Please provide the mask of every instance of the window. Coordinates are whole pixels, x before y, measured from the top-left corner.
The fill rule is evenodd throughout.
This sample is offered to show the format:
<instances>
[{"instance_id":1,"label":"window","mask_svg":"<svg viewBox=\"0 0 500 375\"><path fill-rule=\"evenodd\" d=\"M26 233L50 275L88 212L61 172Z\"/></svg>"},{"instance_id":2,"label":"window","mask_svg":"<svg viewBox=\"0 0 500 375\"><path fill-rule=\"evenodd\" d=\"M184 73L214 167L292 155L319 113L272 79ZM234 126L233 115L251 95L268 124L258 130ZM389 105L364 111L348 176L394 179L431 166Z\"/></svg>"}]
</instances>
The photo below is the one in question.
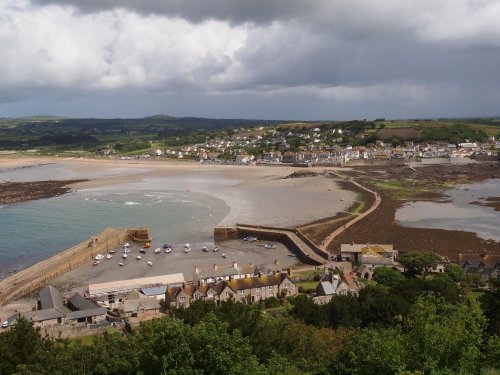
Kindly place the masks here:
<instances>
[{"instance_id":1,"label":"window","mask_svg":"<svg viewBox=\"0 0 500 375\"><path fill-rule=\"evenodd\" d=\"M258 286L256 289L257 292L260 292L261 290L260 286L259 288Z\"/></svg>"},{"instance_id":2,"label":"window","mask_svg":"<svg viewBox=\"0 0 500 375\"><path fill-rule=\"evenodd\" d=\"M262 295L259 295L257 296L258 300L262 300Z\"/></svg>"},{"instance_id":3,"label":"window","mask_svg":"<svg viewBox=\"0 0 500 375\"><path fill-rule=\"evenodd\" d=\"M274 293L270 293L269 297L270 295L270 297L274 297Z\"/></svg>"},{"instance_id":4,"label":"window","mask_svg":"<svg viewBox=\"0 0 500 375\"><path fill-rule=\"evenodd\" d=\"M180 298L180 302L185 302L185 297L181 296Z\"/></svg>"},{"instance_id":5,"label":"window","mask_svg":"<svg viewBox=\"0 0 500 375\"><path fill-rule=\"evenodd\" d=\"M239 294L245 294L245 291L243 290L238 291L241 293Z\"/></svg>"},{"instance_id":6,"label":"window","mask_svg":"<svg viewBox=\"0 0 500 375\"><path fill-rule=\"evenodd\" d=\"M200 294L195 294L194 297L197 301L198 300L200 296L198 295Z\"/></svg>"},{"instance_id":7,"label":"window","mask_svg":"<svg viewBox=\"0 0 500 375\"><path fill-rule=\"evenodd\" d=\"M208 299L209 298L212 298L213 296L213 292L212 294L211 292L207 294Z\"/></svg>"},{"instance_id":8,"label":"window","mask_svg":"<svg viewBox=\"0 0 500 375\"><path fill-rule=\"evenodd\" d=\"M231 295L231 294L228 290L226 293L227 298L228 297L232 296Z\"/></svg>"},{"instance_id":9,"label":"window","mask_svg":"<svg viewBox=\"0 0 500 375\"><path fill-rule=\"evenodd\" d=\"M274 288L274 286L269 286L268 288L269 290L273 290Z\"/></svg>"}]
</instances>

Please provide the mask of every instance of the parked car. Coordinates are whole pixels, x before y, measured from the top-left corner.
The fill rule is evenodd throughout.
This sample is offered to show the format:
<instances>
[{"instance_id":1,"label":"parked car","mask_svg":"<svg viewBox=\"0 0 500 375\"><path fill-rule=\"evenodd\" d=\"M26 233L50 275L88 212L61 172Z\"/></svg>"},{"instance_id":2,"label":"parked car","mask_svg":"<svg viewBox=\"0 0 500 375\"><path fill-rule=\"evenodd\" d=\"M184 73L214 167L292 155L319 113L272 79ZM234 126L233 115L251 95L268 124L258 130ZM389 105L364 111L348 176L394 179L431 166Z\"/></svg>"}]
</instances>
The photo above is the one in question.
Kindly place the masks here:
<instances>
[{"instance_id":1,"label":"parked car","mask_svg":"<svg viewBox=\"0 0 500 375\"><path fill-rule=\"evenodd\" d=\"M2 327L3 328L7 328L9 325L9 321L7 320L5 320L2 324L1 328Z\"/></svg>"}]
</instances>

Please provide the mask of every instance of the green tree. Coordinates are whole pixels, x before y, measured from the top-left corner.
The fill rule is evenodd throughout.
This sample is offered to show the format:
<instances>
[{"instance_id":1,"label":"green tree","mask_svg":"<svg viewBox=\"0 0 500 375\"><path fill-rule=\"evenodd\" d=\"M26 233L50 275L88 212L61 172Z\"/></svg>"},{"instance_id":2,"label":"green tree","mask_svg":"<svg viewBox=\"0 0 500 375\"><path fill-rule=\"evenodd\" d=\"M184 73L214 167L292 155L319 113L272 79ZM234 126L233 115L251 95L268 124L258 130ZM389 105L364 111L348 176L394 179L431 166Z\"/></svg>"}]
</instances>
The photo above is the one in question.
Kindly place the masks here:
<instances>
[{"instance_id":1,"label":"green tree","mask_svg":"<svg viewBox=\"0 0 500 375\"><path fill-rule=\"evenodd\" d=\"M465 272L463 268L462 268L457 264L453 263L449 263L445 268L445 272L454 282L459 283L465 280Z\"/></svg>"},{"instance_id":2,"label":"green tree","mask_svg":"<svg viewBox=\"0 0 500 375\"><path fill-rule=\"evenodd\" d=\"M392 288L398 285L406 279L401 273L393 268L389 267L377 267L374 271L373 278L377 283L388 287Z\"/></svg>"},{"instance_id":3,"label":"green tree","mask_svg":"<svg viewBox=\"0 0 500 375\"><path fill-rule=\"evenodd\" d=\"M492 335L500 335L500 289L496 289L491 291L486 291L479 299L483 312L487 320L488 326L488 333Z\"/></svg>"},{"instance_id":4,"label":"green tree","mask_svg":"<svg viewBox=\"0 0 500 375\"><path fill-rule=\"evenodd\" d=\"M437 262L441 259L438 255L432 252L425 253L421 253L413 251L399 256L398 261L402 264L405 269L406 273L411 276L418 276L416 275L425 276L433 268L437 267Z\"/></svg>"},{"instance_id":5,"label":"green tree","mask_svg":"<svg viewBox=\"0 0 500 375\"><path fill-rule=\"evenodd\" d=\"M228 324L221 322L211 313L206 319L191 329L190 344L191 350L194 356L194 368L202 370L204 375L234 374L234 375L243 374L253 375L258 374L261 370L256 358L252 353L248 340L242 337L239 331L235 330L231 333L227 332Z\"/></svg>"},{"instance_id":6,"label":"green tree","mask_svg":"<svg viewBox=\"0 0 500 375\"><path fill-rule=\"evenodd\" d=\"M161 319L156 319L146 323L141 323L131 338L131 342L135 350L135 356L139 364L139 368L142 374L163 374L174 375L203 373L202 372L193 370L194 362L194 355L189 345L190 326L186 325L180 320L174 318L166 317Z\"/></svg>"}]
</instances>

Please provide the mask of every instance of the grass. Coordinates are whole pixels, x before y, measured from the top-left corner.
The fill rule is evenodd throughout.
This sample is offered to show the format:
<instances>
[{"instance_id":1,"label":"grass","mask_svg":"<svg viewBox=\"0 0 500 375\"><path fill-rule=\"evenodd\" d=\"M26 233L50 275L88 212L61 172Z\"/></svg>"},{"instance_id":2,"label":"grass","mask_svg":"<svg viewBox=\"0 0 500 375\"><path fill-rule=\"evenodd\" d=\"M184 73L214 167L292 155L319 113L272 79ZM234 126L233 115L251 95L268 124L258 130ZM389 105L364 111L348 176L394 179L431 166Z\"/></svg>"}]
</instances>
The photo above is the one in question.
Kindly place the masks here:
<instances>
[{"instance_id":1,"label":"grass","mask_svg":"<svg viewBox=\"0 0 500 375\"><path fill-rule=\"evenodd\" d=\"M478 300L480 296L481 296L485 293L481 292L474 292L472 291L467 294L467 301L473 312L480 314L482 311L480 304Z\"/></svg>"},{"instance_id":2,"label":"grass","mask_svg":"<svg viewBox=\"0 0 500 375\"><path fill-rule=\"evenodd\" d=\"M304 281L296 283L297 287L301 287L305 289L303 290L314 289L315 289L318 284L318 281Z\"/></svg>"},{"instance_id":3,"label":"grass","mask_svg":"<svg viewBox=\"0 0 500 375\"><path fill-rule=\"evenodd\" d=\"M317 270L306 270L308 271L293 272L293 276L304 277L311 277L311 278L318 274L319 274Z\"/></svg>"}]
</instances>

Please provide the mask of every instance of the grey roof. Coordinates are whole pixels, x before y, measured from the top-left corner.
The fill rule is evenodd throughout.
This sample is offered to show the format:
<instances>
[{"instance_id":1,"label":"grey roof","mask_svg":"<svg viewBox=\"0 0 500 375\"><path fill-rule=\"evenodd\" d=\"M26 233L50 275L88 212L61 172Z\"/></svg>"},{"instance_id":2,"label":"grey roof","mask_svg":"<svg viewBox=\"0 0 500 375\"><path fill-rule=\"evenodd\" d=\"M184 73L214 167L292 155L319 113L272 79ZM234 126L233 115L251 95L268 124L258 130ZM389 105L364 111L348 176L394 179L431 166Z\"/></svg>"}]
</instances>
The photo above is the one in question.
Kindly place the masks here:
<instances>
[{"instance_id":1,"label":"grey roof","mask_svg":"<svg viewBox=\"0 0 500 375\"><path fill-rule=\"evenodd\" d=\"M149 296L151 296L164 295L167 289L167 286L157 286L159 287L143 288L142 287L141 291L144 295Z\"/></svg>"},{"instance_id":2,"label":"grey roof","mask_svg":"<svg viewBox=\"0 0 500 375\"><path fill-rule=\"evenodd\" d=\"M141 309L148 310L160 309L160 303L156 298L146 297L147 298L134 299L132 300L128 299L123 302L123 307L125 312L136 312Z\"/></svg>"},{"instance_id":3,"label":"grey roof","mask_svg":"<svg viewBox=\"0 0 500 375\"><path fill-rule=\"evenodd\" d=\"M102 315L106 315L107 313L107 309L103 307L99 308L98 308L83 310L76 311L66 314L67 319L77 319L86 317L90 317Z\"/></svg>"},{"instance_id":4,"label":"grey roof","mask_svg":"<svg viewBox=\"0 0 500 375\"><path fill-rule=\"evenodd\" d=\"M325 281L320 283L320 287L321 287L324 294L325 295L330 295L335 294L335 290L334 285L329 282Z\"/></svg>"},{"instance_id":5,"label":"grey roof","mask_svg":"<svg viewBox=\"0 0 500 375\"><path fill-rule=\"evenodd\" d=\"M85 298L79 294L75 294L67 301L73 305L76 310L90 310L98 308L99 306L92 301L88 299Z\"/></svg>"},{"instance_id":6,"label":"grey roof","mask_svg":"<svg viewBox=\"0 0 500 375\"><path fill-rule=\"evenodd\" d=\"M55 309L42 309L44 310L31 311L23 313L27 320L35 322L60 318L64 317L66 315Z\"/></svg>"},{"instance_id":7,"label":"grey roof","mask_svg":"<svg viewBox=\"0 0 500 375\"><path fill-rule=\"evenodd\" d=\"M40 295L41 310L52 309L56 309L62 312L65 310L63 302L60 294L58 290L49 284L48 286L43 288L40 292L39 297Z\"/></svg>"}]
</instances>

